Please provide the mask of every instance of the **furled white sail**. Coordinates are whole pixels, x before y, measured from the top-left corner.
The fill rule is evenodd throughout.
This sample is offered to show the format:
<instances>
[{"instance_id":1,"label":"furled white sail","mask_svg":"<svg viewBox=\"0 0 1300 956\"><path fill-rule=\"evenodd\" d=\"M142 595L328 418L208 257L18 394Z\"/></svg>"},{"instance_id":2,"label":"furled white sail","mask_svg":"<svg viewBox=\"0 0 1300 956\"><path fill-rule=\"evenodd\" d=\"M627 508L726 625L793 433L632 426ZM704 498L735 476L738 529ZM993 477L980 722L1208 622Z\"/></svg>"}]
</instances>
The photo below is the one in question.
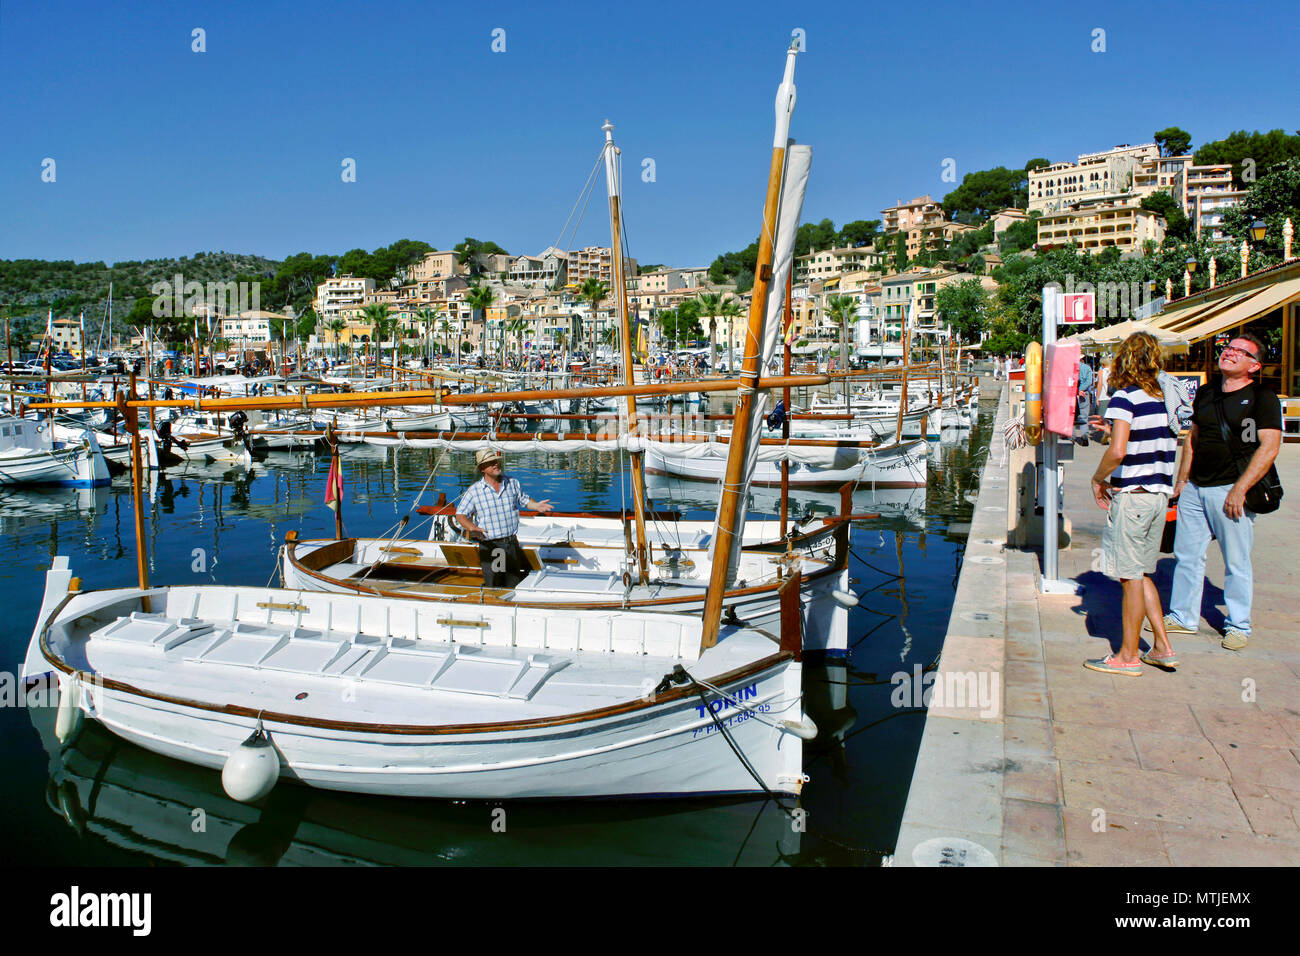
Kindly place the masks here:
<instances>
[{"instance_id":1,"label":"furled white sail","mask_svg":"<svg viewBox=\"0 0 1300 956\"><path fill-rule=\"evenodd\" d=\"M791 141L787 147L781 195L773 244L772 274L766 306L763 339L762 343L754 343L747 334L745 344L746 354L756 347L761 348L761 368L765 370L776 354L783 332L781 317L784 311L786 282L793 264L795 241L807 184L811 160L811 146L797 145ZM745 474L752 474L758 459L764 421L772 404L770 393L760 392L751 406L749 440L747 444ZM742 495L737 509L735 527L727 530L737 536L744 524L748 496ZM734 581L739 559L739 549L733 549L728 571L728 585ZM714 535L715 542L723 529Z\"/></svg>"}]
</instances>

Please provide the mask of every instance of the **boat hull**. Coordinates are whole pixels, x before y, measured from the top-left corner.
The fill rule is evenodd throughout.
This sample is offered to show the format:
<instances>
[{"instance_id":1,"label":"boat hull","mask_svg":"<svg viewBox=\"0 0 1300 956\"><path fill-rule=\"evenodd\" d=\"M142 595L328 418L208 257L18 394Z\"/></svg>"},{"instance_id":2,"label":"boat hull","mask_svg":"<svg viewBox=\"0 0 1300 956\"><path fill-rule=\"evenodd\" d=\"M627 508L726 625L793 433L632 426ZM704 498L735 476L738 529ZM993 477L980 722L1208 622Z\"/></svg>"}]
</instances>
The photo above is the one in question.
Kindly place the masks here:
<instances>
[{"instance_id":1,"label":"boat hull","mask_svg":"<svg viewBox=\"0 0 1300 956\"><path fill-rule=\"evenodd\" d=\"M830 463L813 465L792 461L789 468L789 486L796 487L839 486L847 482L886 488L922 487L926 485L928 454L925 441L914 441L875 449L837 448ZM645 453L646 472L703 481L721 481L725 474L726 462L725 458L669 454L652 445ZM779 487L783 482L780 462L760 461L756 463L750 484Z\"/></svg>"},{"instance_id":2,"label":"boat hull","mask_svg":"<svg viewBox=\"0 0 1300 956\"><path fill-rule=\"evenodd\" d=\"M58 594L70 581L66 559L59 558L47 578L46 596L24 670L24 680L54 673L69 712L92 717L117 736L161 755L217 770L261 727L279 760L279 779L328 790L416 797L498 799L739 795L765 791L797 793L802 785L802 733L809 732L802 710L801 664L770 635L750 629L724 628L717 646L701 650L700 620L683 615L572 613L552 617L518 608L418 607L409 602L255 588L183 587ZM663 679L680 666L706 684L672 685ZM752 773L731 750L732 744L744 754Z\"/></svg>"}]
</instances>

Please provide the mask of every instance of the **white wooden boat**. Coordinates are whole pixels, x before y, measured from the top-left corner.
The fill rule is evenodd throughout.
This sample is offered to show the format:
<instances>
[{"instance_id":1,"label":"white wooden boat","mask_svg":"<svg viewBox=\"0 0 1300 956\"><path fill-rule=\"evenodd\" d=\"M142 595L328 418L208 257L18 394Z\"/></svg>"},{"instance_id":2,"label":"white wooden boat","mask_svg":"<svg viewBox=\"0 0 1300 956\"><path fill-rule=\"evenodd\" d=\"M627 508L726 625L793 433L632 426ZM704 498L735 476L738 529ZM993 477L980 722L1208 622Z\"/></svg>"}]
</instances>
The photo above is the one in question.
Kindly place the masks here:
<instances>
[{"instance_id":1,"label":"white wooden boat","mask_svg":"<svg viewBox=\"0 0 1300 956\"><path fill-rule=\"evenodd\" d=\"M85 714L146 750L221 770L232 796L260 797L282 777L322 789L443 798L617 797L798 792L802 784L802 739L816 732L802 712L796 626L784 631L785 644L765 631L723 626L717 645L701 650L699 617L662 613L583 611L550 614L525 607L413 601L258 588L199 586L73 592L66 558L56 558L24 670L24 680L52 672L59 681L65 733ZM731 751L727 737L743 753L756 778ZM681 667L682 686L668 680Z\"/></svg>"},{"instance_id":2,"label":"white wooden boat","mask_svg":"<svg viewBox=\"0 0 1300 956\"><path fill-rule=\"evenodd\" d=\"M846 447L762 446L750 483L754 485L781 486L782 480L781 458L789 457L788 485L795 487L838 486L850 481L868 487L902 488L926 486L929 453L925 441L915 440L867 448L855 447L857 443L846 443ZM646 453L646 472L704 481L720 482L725 474L727 445L707 442L690 444L649 442Z\"/></svg>"},{"instance_id":3,"label":"white wooden boat","mask_svg":"<svg viewBox=\"0 0 1300 956\"><path fill-rule=\"evenodd\" d=\"M109 484L110 478L104 457L91 430L84 431L80 440L59 441L54 438L52 426L48 422L0 414L0 485L45 484L88 486Z\"/></svg>"},{"instance_id":4,"label":"white wooden boat","mask_svg":"<svg viewBox=\"0 0 1300 956\"><path fill-rule=\"evenodd\" d=\"M652 540L648 584L637 583L635 561L624 548L625 528L619 527L616 539L598 543L569 538L534 541L522 526L520 542L532 571L512 589L484 588L477 545L434 540L358 538L301 540L291 531L282 550L281 580L289 588L434 601L458 600L475 605L502 605L563 611L586 609L657 611L697 615L703 611L711 564L707 540L694 546ZM801 626L804 650L843 657L848 647L848 606L853 605L847 571L847 526L837 536L814 530L787 543L779 540L764 550L746 550L740 559L737 584L726 592L724 603L729 622L764 628L779 627L781 611L779 593L786 578L797 569L801 575Z\"/></svg>"}]
</instances>

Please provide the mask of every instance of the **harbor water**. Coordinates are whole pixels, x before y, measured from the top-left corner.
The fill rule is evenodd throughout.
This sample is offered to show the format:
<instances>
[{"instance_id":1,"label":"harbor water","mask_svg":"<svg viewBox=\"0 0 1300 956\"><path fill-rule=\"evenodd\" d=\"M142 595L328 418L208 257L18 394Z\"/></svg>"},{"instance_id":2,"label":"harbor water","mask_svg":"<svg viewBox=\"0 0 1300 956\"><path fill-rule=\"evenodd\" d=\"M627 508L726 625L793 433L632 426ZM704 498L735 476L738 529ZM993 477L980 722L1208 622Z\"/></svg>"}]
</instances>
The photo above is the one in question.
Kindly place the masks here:
<instances>
[{"instance_id":1,"label":"harbor water","mask_svg":"<svg viewBox=\"0 0 1300 956\"><path fill-rule=\"evenodd\" d=\"M92 720L64 745L54 735L54 709L25 699L16 682L41 602L45 574L55 555L65 555L86 589L135 585L136 548L129 478L100 489L13 489L0 494L0 584L8 609L0 643L0 738L6 772L0 780L10 860L39 865L277 864L282 865L878 865L894 847L924 722L924 704L898 682L934 665L943 641L993 411L986 403L975 425L932 443L927 488L856 491L853 511L880 515L853 523L850 572L862 603L851 612L849 661L808 662L805 671L806 706L821 733L805 747L806 784L795 814L769 800L527 802L423 801L341 794L281 784L260 805L242 805L224 795L219 773L162 758L114 737ZM305 538L334 535L334 515L323 503L329 459L307 452L274 452L250 469L188 463L156 476L145 492L149 574L152 584L278 585L278 550L289 530ZM475 480L472 456L346 445L343 459L346 533L361 536L393 535L416 501L431 503L443 492L452 500ZM509 470L531 496L572 512L626 507L632 489L625 458L617 452L525 453L509 458ZM716 486L651 476L648 489L654 508L706 519L716 512ZM836 493L798 491L791 494L791 516L830 513L839 507ZM777 493L755 488L750 514L776 513ZM414 515L404 536L428 536Z\"/></svg>"}]
</instances>

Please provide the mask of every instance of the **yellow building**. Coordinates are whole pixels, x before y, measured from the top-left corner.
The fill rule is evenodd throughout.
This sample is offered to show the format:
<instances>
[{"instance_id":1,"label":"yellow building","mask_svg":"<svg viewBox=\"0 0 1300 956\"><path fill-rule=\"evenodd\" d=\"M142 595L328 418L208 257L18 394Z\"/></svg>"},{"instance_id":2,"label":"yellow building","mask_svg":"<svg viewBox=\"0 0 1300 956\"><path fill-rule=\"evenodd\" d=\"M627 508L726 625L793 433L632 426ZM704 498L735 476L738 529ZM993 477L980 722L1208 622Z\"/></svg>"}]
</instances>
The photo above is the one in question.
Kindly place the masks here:
<instances>
[{"instance_id":1,"label":"yellow building","mask_svg":"<svg viewBox=\"0 0 1300 956\"><path fill-rule=\"evenodd\" d=\"M1144 243L1149 240L1159 244L1165 237L1165 224L1163 218L1157 214L1140 208L1138 196L1116 196L1082 201L1063 211L1042 216L1037 224L1037 249L1042 250L1064 247L1072 244L1089 253L1096 253L1110 247L1117 247L1122 254L1140 254Z\"/></svg>"},{"instance_id":2,"label":"yellow building","mask_svg":"<svg viewBox=\"0 0 1300 956\"><path fill-rule=\"evenodd\" d=\"M1159 159L1159 150L1154 142L1137 146L1124 144L1107 151L1079 155L1077 163L1058 163L1028 172L1028 211L1049 214L1061 213L1071 204L1134 192L1142 162Z\"/></svg>"}]
</instances>

